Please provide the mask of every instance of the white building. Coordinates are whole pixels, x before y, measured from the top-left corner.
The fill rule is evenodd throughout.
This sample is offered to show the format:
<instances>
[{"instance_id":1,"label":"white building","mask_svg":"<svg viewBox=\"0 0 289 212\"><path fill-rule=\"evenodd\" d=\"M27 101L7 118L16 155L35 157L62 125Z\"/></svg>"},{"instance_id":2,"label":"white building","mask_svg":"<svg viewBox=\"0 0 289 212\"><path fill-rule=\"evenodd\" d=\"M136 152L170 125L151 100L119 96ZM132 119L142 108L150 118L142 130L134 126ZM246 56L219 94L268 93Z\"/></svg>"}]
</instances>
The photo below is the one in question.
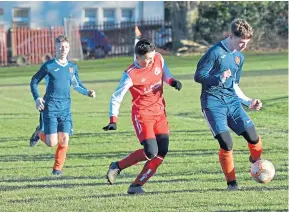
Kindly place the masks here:
<instances>
[{"instance_id":1,"label":"white building","mask_svg":"<svg viewBox=\"0 0 289 212\"><path fill-rule=\"evenodd\" d=\"M26 26L33 28L55 26L62 26L65 18L71 17L76 19L79 23L84 25L89 24L102 25L104 26L112 24L120 24L130 22L154 20L164 21L164 1L82 1L84 2L77 1L0 1L0 24L4 25L5 29L11 28L13 26Z\"/></svg>"}]
</instances>

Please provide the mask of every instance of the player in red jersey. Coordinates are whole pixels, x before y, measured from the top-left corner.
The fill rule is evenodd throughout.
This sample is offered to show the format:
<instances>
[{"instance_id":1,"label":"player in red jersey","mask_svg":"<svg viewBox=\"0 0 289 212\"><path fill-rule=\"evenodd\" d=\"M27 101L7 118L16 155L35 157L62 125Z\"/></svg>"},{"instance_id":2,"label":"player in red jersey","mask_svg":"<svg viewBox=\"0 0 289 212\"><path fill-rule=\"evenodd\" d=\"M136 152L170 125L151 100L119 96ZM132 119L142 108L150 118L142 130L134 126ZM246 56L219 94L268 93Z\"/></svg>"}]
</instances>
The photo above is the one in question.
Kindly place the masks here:
<instances>
[{"instance_id":1,"label":"player in red jersey","mask_svg":"<svg viewBox=\"0 0 289 212\"><path fill-rule=\"evenodd\" d=\"M132 111L131 115L136 134L143 148L140 148L121 160L110 164L107 174L108 183L113 184L117 175L124 169L129 167L134 164L141 161L147 161L142 170L133 183L128 187L128 194L139 194L144 193L142 187L150 177L154 174L168 152L169 140L169 131L165 108L165 102L163 94L163 81L178 90L182 89L182 84L172 76L167 67L161 54L155 52L155 45L146 39L142 39L136 43L135 50L136 59L123 74L121 79L119 85L111 97L110 106L110 123L102 129L107 130L117 130L117 119L119 112L120 105L125 94L129 90L132 96Z\"/></svg>"}]
</instances>

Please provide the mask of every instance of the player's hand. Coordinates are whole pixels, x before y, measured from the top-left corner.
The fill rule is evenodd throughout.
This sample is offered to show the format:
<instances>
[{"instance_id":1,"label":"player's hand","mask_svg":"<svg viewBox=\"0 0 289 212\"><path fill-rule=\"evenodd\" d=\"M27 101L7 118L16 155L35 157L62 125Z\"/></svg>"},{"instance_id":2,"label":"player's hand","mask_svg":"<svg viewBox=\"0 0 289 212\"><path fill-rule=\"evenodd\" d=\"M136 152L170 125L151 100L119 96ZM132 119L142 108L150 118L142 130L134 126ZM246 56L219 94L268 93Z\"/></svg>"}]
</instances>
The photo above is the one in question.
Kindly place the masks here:
<instances>
[{"instance_id":1,"label":"player's hand","mask_svg":"<svg viewBox=\"0 0 289 212\"><path fill-rule=\"evenodd\" d=\"M170 86L171 86L178 90L179 92L181 90L182 86L181 82L177 80L173 80L170 84Z\"/></svg>"},{"instance_id":2,"label":"player's hand","mask_svg":"<svg viewBox=\"0 0 289 212\"><path fill-rule=\"evenodd\" d=\"M45 102L43 98L40 97L35 100L36 108L38 111L44 110L44 104Z\"/></svg>"},{"instance_id":3,"label":"player's hand","mask_svg":"<svg viewBox=\"0 0 289 212\"><path fill-rule=\"evenodd\" d=\"M88 96L94 98L95 98L95 94L96 95L94 90L89 90L88 92Z\"/></svg>"},{"instance_id":4,"label":"player's hand","mask_svg":"<svg viewBox=\"0 0 289 212\"><path fill-rule=\"evenodd\" d=\"M262 108L262 104L261 100L257 99L253 99L249 107L251 109L253 109L257 111L261 109Z\"/></svg>"},{"instance_id":5,"label":"player's hand","mask_svg":"<svg viewBox=\"0 0 289 212\"><path fill-rule=\"evenodd\" d=\"M109 123L107 126L103 127L103 130L107 131L110 130L116 130L117 128L117 127L116 123Z\"/></svg>"},{"instance_id":6,"label":"player's hand","mask_svg":"<svg viewBox=\"0 0 289 212\"><path fill-rule=\"evenodd\" d=\"M231 78L231 70L229 69L225 71L224 71L222 75L222 80L223 84L230 76Z\"/></svg>"}]
</instances>

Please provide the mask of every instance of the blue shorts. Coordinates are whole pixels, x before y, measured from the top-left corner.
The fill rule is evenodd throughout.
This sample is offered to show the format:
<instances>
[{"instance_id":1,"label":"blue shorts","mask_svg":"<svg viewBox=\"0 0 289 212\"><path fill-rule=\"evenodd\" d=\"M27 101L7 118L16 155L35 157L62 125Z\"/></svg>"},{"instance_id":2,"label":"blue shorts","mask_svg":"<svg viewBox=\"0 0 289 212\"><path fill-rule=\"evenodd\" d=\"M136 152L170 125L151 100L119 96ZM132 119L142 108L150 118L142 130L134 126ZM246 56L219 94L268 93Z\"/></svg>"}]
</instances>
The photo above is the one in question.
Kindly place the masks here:
<instances>
[{"instance_id":1,"label":"blue shorts","mask_svg":"<svg viewBox=\"0 0 289 212\"><path fill-rule=\"evenodd\" d=\"M46 135L61 132L67 133L71 135L72 135L73 129L71 113L69 112L51 112L44 110L46 111L40 112L40 128Z\"/></svg>"},{"instance_id":2,"label":"blue shorts","mask_svg":"<svg viewBox=\"0 0 289 212\"><path fill-rule=\"evenodd\" d=\"M234 131L237 135L239 135L245 131L248 127L254 126L254 124L243 108L241 104L241 103L238 102L234 104L224 105L218 105L218 107L214 107L206 108L203 109L203 114L209 125L211 129L212 133L214 137L219 134L223 132L229 131L228 127L229 128Z\"/></svg>"}]
</instances>

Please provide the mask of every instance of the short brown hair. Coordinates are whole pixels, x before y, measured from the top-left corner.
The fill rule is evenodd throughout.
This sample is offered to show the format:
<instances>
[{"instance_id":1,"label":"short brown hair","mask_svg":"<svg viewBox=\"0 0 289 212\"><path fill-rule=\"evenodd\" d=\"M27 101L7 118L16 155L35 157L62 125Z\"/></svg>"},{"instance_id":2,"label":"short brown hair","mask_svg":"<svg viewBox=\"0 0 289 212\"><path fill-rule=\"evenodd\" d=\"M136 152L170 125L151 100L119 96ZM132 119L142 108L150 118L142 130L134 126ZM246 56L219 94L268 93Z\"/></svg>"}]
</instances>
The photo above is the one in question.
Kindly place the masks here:
<instances>
[{"instance_id":1,"label":"short brown hair","mask_svg":"<svg viewBox=\"0 0 289 212\"><path fill-rule=\"evenodd\" d=\"M67 36L63 35L59 35L55 40L56 43L67 42L69 43L69 40Z\"/></svg>"},{"instance_id":2,"label":"short brown hair","mask_svg":"<svg viewBox=\"0 0 289 212\"><path fill-rule=\"evenodd\" d=\"M243 19L237 18L238 19L234 19L231 23L231 32L234 36L243 38L244 39L251 39L253 36L253 30L252 28L247 21Z\"/></svg>"}]
</instances>

